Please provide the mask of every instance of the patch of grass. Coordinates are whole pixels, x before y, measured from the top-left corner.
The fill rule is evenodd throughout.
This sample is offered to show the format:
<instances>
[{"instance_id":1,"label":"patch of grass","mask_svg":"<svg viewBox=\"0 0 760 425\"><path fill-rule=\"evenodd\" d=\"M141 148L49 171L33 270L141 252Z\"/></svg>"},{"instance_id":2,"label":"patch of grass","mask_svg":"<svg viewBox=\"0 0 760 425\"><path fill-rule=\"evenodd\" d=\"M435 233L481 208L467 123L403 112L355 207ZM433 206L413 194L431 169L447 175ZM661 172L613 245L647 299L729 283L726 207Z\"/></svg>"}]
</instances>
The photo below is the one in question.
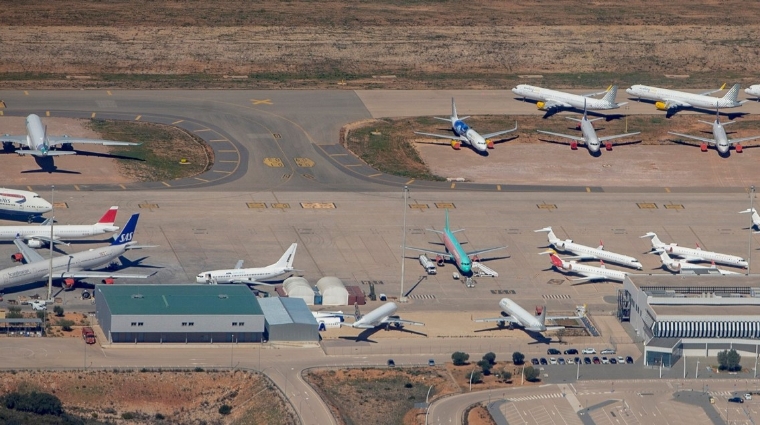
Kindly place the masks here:
<instances>
[{"instance_id":1,"label":"patch of grass","mask_svg":"<svg viewBox=\"0 0 760 425\"><path fill-rule=\"evenodd\" d=\"M90 120L89 128L99 133L103 139L143 143L138 146L118 146L110 148L110 154L125 157L117 160L122 174L140 181L163 181L187 177L199 174L207 170L213 163L213 155L211 149L201 140L175 127L146 123L122 121ZM187 159L187 164L181 166L180 159Z\"/></svg>"}]
</instances>

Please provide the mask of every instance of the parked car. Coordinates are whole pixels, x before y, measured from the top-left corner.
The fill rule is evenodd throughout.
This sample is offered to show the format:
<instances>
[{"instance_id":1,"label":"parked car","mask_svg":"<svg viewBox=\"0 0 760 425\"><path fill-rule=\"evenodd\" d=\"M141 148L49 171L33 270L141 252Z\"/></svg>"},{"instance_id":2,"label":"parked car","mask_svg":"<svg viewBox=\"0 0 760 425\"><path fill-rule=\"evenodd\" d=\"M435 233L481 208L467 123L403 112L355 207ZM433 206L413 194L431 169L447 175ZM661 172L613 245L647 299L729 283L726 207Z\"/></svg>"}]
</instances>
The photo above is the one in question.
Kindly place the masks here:
<instances>
[{"instance_id":1,"label":"parked car","mask_svg":"<svg viewBox=\"0 0 760 425\"><path fill-rule=\"evenodd\" d=\"M563 354L557 349L551 348L547 350L547 355L558 355Z\"/></svg>"},{"instance_id":2,"label":"parked car","mask_svg":"<svg viewBox=\"0 0 760 425\"><path fill-rule=\"evenodd\" d=\"M576 356L574 359L574 361L576 364L580 364L581 362L581 358Z\"/></svg>"},{"instance_id":3,"label":"parked car","mask_svg":"<svg viewBox=\"0 0 760 425\"><path fill-rule=\"evenodd\" d=\"M557 364L557 359L553 357L551 357L550 360L550 364L555 365Z\"/></svg>"},{"instance_id":4,"label":"parked car","mask_svg":"<svg viewBox=\"0 0 760 425\"><path fill-rule=\"evenodd\" d=\"M604 364L609 364L609 359L605 356L601 358L601 363Z\"/></svg>"},{"instance_id":5,"label":"parked car","mask_svg":"<svg viewBox=\"0 0 760 425\"><path fill-rule=\"evenodd\" d=\"M428 362L428 366L435 366L435 360L433 359L429 359Z\"/></svg>"},{"instance_id":6,"label":"parked car","mask_svg":"<svg viewBox=\"0 0 760 425\"><path fill-rule=\"evenodd\" d=\"M582 354L596 354L596 350L593 348L586 348L582 350Z\"/></svg>"},{"instance_id":7,"label":"parked car","mask_svg":"<svg viewBox=\"0 0 760 425\"><path fill-rule=\"evenodd\" d=\"M392 359L388 359L387 364L388 367L395 367L395 361Z\"/></svg>"},{"instance_id":8,"label":"parked car","mask_svg":"<svg viewBox=\"0 0 760 425\"><path fill-rule=\"evenodd\" d=\"M601 362L599 358L600 357L594 356L593 359L593 363L596 364L600 364Z\"/></svg>"},{"instance_id":9,"label":"parked car","mask_svg":"<svg viewBox=\"0 0 760 425\"><path fill-rule=\"evenodd\" d=\"M752 399L752 395L749 393L745 393L744 395L744 399L746 400L750 400Z\"/></svg>"},{"instance_id":10,"label":"parked car","mask_svg":"<svg viewBox=\"0 0 760 425\"><path fill-rule=\"evenodd\" d=\"M609 362L611 364L617 364L617 361L615 357L610 357Z\"/></svg>"},{"instance_id":11,"label":"parked car","mask_svg":"<svg viewBox=\"0 0 760 425\"><path fill-rule=\"evenodd\" d=\"M625 358L622 356L618 356L617 358L617 362L620 364L625 364L626 362Z\"/></svg>"},{"instance_id":12,"label":"parked car","mask_svg":"<svg viewBox=\"0 0 760 425\"><path fill-rule=\"evenodd\" d=\"M601 351L600 354L616 354L616 351L614 349L610 348L606 348Z\"/></svg>"},{"instance_id":13,"label":"parked car","mask_svg":"<svg viewBox=\"0 0 760 425\"><path fill-rule=\"evenodd\" d=\"M587 365L592 363L591 358L587 356L583 359L584 364L586 364Z\"/></svg>"},{"instance_id":14,"label":"parked car","mask_svg":"<svg viewBox=\"0 0 760 425\"><path fill-rule=\"evenodd\" d=\"M629 364L633 364L634 362L633 358L631 356L627 356L626 359L626 363Z\"/></svg>"},{"instance_id":15,"label":"parked car","mask_svg":"<svg viewBox=\"0 0 760 425\"><path fill-rule=\"evenodd\" d=\"M565 350L564 349L564 354L567 355L574 355L578 354L578 350L573 348Z\"/></svg>"},{"instance_id":16,"label":"parked car","mask_svg":"<svg viewBox=\"0 0 760 425\"><path fill-rule=\"evenodd\" d=\"M531 364L534 365L539 365L539 361L538 358L532 358L531 360Z\"/></svg>"},{"instance_id":17,"label":"parked car","mask_svg":"<svg viewBox=\"0 0 760 425\"><path fill-rule=\"evenodd\" d=\"M563 365L567 364L566 363L565 359L561 357L558 360L558 364Z\"/></svg>"},{"instance_id":18,"label":"parked car","mask_svg":"<svg viewBox=\"0 0 760 425\"><path fill-rule=\"evenodd\" d=\"M575 364L575 363L574 359L568 357L566 363L569 365Z\"/></svg>"},{"instance_id":19,"label":"parked car","mask_svg":"<svg viewBox=\"0 0 760 425\"><path fill-rule=\"evenodd\" d=\"M744 399L740 397L733 397L728 399L728 402L740 403L744 403Z\"/></svg>"},{"instance_id":20,"label":"parked car","mask_svg":"<svg viewBox=\"0 0 760 425\"><path fill-rule=\"evenodd\" d=\"M546 359L547 358L541 358L540 360L540 364L543 365L547 365L548 363Z\"/></svg>"}]
</instances>

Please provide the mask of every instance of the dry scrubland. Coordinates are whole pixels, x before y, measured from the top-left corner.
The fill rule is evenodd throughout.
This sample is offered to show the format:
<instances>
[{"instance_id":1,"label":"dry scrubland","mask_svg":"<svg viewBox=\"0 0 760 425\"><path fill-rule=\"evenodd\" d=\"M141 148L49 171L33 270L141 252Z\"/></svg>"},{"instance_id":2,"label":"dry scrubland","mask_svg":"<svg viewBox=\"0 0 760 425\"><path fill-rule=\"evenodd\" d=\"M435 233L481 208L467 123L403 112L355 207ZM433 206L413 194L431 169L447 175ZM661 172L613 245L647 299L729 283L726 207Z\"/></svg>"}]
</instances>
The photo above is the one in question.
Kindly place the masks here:
<instances>
[{"instance_id":1,"label":"dry scrubland","mask_svg":"<svg viewBox=\"0 0 760 425\"><path fill-rule=\"evenodd\" d=\"M718 80L752 82L760 55L754 40L760 39L760 2L724 1L625 2L531 1L516 3L492 0L470 2L466 6L454 1L383 1L335 2L266 0L262 2L232 1L207 2L198 0L158 2L145 0L112 2L62 0L53 2L35 0L5 4L0 11L0 87L39 87L41 79L46 87L118 86L131 87L331 87L345 77L348 87L417 87L503 88L522 80L520 74L545 74L544 82L564 86L597 86L618 83L648 82L696 87L714 86ZM664 78L665 74L691 74L691 78L675 81ZM223 79L222 75L251 75L249 80ZM397 79L372 79L373 75L397 75ZM89 79L66 79L67 75L93 77Z\"/></svg>"}]
</instances>

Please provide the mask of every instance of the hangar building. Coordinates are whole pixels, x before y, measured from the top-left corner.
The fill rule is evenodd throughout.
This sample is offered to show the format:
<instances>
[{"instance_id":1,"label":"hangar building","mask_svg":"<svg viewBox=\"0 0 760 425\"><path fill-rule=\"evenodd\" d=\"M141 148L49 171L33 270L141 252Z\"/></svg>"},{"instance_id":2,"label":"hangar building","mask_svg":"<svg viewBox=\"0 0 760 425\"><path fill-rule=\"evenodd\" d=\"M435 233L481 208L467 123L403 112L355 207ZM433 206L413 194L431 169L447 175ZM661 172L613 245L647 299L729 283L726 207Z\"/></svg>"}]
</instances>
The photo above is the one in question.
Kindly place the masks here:
<instances>
[{"instance_id":1,"label":"hangar building","mask_svg":"<svg viewBox=\"0 0 760 425\"><path fill-rule=\"evenodd\" d=\"M639 338L645 342L645 364L671 366L682 356L716 356L719 351L734 348L743 355L757 355L760 343L760 276L725 275L628 275L618 296L618 316L620 320L630 322Z\"/></svg>"},{"instance_id":2,"label":"hangar building","mask_svg":"<svg viewBox=\"0 0 760 425\"><path fill-rule=\"evenodd\" d=\"M318 323L314 316L302 298L277 297L258 299L260 306L266 317L266 334L270 342L284 341L293 342L317 342L320 340Z\"/></svg>"},{"instance_id":3,"label":"hangar building","mask_svg":"<svg viewBox=\"0 0 760 425\"><path fill-rule=\"evenodd\" d=\"M97 320L108 340L113 343L128 342L183 342L204 343L223 342L261 342L265 329L265 317L256 297L246 285L189 285L97 285L94 290Z\"/></svg>"}]
</instances>

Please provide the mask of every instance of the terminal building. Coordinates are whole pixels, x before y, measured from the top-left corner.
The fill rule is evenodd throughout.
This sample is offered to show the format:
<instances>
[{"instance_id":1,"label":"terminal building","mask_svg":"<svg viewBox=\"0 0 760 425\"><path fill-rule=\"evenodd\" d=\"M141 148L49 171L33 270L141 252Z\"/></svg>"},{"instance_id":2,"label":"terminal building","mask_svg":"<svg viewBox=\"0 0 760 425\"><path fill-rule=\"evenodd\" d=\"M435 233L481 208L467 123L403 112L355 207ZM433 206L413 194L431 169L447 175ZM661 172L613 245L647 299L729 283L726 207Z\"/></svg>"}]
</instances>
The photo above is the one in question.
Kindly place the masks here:
<instances>
[{"instance_id":1,"label":"terminal building","mask_svg":"<svg viewBox=\"0 0 760 425\"><path fill-rule=\"evenodd\" d=\"M716 356L719 351L734 348L743 356L757 356L760 340L760 276L726 275L628 275L618 296L618 319L630 322L639 339L645 342L645 365L660 365L670 367L682 356Z\"/></svg>"}]
</instances>

